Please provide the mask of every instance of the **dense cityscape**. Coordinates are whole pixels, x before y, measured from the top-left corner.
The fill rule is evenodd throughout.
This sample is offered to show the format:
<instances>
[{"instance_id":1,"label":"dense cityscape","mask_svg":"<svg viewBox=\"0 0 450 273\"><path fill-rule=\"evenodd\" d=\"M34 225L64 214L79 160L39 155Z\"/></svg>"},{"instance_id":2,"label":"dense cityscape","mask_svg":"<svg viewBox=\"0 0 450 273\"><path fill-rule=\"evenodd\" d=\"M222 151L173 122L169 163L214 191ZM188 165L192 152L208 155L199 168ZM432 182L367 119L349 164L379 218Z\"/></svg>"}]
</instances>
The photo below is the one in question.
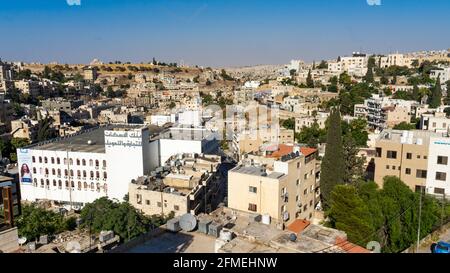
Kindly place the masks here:
<instances>
[{"instance_id":1,"label":"dense cityscape","mask_svg":"<svg viewBox=\"0 0 450 273\"><path fill-rule=\"evenodd\" d=\"M408 253L450 253L450 237L450 49L378 52L357 50L331 58L323 57L309 62L295 56L284 64L236 66L210 66L194 65L151 57L141 61L92 59L89 63L49 62L30 62L3 56L0 61L0 253L219 253L223 254L288 253L339 253L343 254ZM185 267L208 267L200 261L186 261Z\"/></svg>"}]
</instances>

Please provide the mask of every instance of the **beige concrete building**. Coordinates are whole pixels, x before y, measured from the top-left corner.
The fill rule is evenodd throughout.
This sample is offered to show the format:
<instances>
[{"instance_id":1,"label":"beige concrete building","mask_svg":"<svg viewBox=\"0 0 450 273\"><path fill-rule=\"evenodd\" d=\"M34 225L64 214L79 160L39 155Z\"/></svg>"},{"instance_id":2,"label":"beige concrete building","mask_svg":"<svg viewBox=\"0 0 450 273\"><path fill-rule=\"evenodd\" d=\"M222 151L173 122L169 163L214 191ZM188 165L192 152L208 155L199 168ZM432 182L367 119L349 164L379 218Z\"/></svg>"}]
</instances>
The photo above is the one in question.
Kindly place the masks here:
<instances>
[{"instance_id":1,"label":"beige concrete building","mask_svg":"<svg viewBox=\"0 0 450 273\"><path fill-rule=\"evenodd\" d=\"M294 143L294 132L295 131L283 128L279 128L279 134L274 134L269 130L247 130L241 133L233 135L233 147L237 157L240 158L243 154L247 153L258 152L261 145L267 143L271 143L290 144Z\"/></svg>"},{"instance_id":2,"label":"beige concrete building","mask_svg":"<svg viewBox=\"0 0 450 273\"><path fill-rule=\"evenodd\" d=\"M225 194L225 189L224 182L218 171L220 163L220 156L208 155L180 154L170 158L165 166L156 170L155 174L150 176L140 177L136 180L131 182L129 186L129 203L147 215L167 215L173 212L176 217L188 213L196 215L201 212L212 212L222 201Z\"/></svg>"},{"instance_id":3,"label":"beige concrete building","mask_svg":"<svg viewBox=\"0 0 450 273\"><path fill-rule=\"evenodd\" d=\"M22 93L31 95L32 96L38 96L40 93L40 87L39 82L35 81L27 80L20 80L14 82L14 87L20 90Z\"/></svg>"},{"instance_id":4,"label":"beige concrete building","mask_svg":"<svg viewBox=\"0 0 450 273\"><path fill-rule=\"evenodd\" d=\"M428 164L429 140L431 133L424 131L412 131L384 130L376 141L375 150L376 148L375 165L375 182L382 188L384 176L394 176L398 177L408 185L412 190L416 190L420 187L425 187L426 183Z\"/></svg>"},{"instance_id":5,"label":"beige concrete building","mask_svg":"<svg viewBox=\"0 0 450 273\"><path fill-rule=\"evenodd\" d=\"M296 219L313 219L318 191L316 187L316 160L317 150L291 145L276 145L272 147L264 147L262 153L254 155L250 154L235 168L228 172L228 207L238 210L247 212L251 212L270 216L272 220L281 227L292 222Z\"/></svg>"}]
</instances>

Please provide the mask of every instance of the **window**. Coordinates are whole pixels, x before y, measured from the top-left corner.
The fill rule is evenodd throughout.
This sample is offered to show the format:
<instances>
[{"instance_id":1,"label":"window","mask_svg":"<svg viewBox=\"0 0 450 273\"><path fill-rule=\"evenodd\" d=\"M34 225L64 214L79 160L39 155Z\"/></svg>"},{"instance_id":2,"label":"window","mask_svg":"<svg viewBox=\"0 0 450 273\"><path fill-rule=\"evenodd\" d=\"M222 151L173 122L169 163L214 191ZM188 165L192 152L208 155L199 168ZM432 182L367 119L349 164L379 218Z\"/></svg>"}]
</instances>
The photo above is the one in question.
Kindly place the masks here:
<instances>
[{"instance_id":1,"label":"window","mask_svg":"<svg viewBox=\"0 0 450 273\"><path fill-rule=\"evenodd\" d=\"M257 193L257 188L252 186L249 186L249 192L253 193Z\"/></svg>"},{"instance_id":2,"label":"window","mask_svg":"<svg viewBox=\"0 0 450 273\"><path fill-rule=\"evenodd\" d=\"M86 160L84 159L82 159L82 166L86 166Z\"/></svg>"},{"instance_id":3,"label":"window","mask_svg":"<svg viewBox=\"0 0 450 273\"><path fill-rule=\"evenodd\" d=\"M160 207L162 207L162 203L161 202L157 202L157 206Z\"/></svg>"},{"instance_id":4,"label":"window","mask_svg":"<svg viewBox=\"0 0 450 273\"><path fill-rule=\"evenodd\" d=\"M397 151L387 151L387 158L394 159L398 158L397 157Z\"/></svg>"},{"instance_id":5,"label":"window","mask_svg":"<svg viewBox=\"0 0 450 273\"><path fill-rule=\"evenodd\" d=\"M74 171L72 170L70 170L70 176L74 177L72 176L74 176Z\"/></svg>"},{"instance_id":6,"label":"window","mask_svg":"<svg viewBox=\"0 0 450 273\"><path fill-rule=\"evenodd\" d=\"M150 200L145 200L145 204L147 205L150 205Z\"/></svg>"},{"instance_id":7,"label":"window","mask_svg":"<svg viewBox=\"0 0 450 273\"><path fill-rule=\"evenodd\" d=\"M392 170L396 170L396 166L392 166Z\"/></svg>"},{"instance_id":8,"label":"window","mask_svg":"<svg viewBox=\"0 0 450 273\"><path fill-rule=\"evenodd\" d=\"M300 182L299 183L299 179L296 180L296 185L298 186Z\"/></svg>"},{"instance_id":9,"label":"window","mask_svg":"<svg viewBox=\"0 0 450 273\"><path fill-rule=\"evenodd\" d=\"M79 166L80 164L80 160L78 159L76 159L76 165Z\"/></svg>"},{"instance_id":10,"label":"window","mask_svg":"<svg viewBox=\"0 0 450 273\"><path fill-rule=\"evenodd\" d=\"M54 164L55 162L55 161L54 157L51 157L51 164Z\"/></svg>"},{"instance_id":11,"label":"window","mask_svg":"<svg viewBox=\"0 0 450 273\"><path fill-rule=\"evenodd\" d=\"M406 158L408 159L412 159L412 153L407 153Z\"/></svg>"},{"instance_id":12,"label":"window","mask_svg":"<svg viewBox=\"0 0 450 273\"><path fill-rule=\"evenodd\" d=\"M36 174L36 169L37 168L33 167L33 173Z\"/></svg>"},{"instance_id":13,"label":"window","mask_svg":"<svg viewBox=\"0 0 450 273\"><path fill-rule=\"evenodd\" d=\"M78 187L78 190L81 190L82 186L82 183L80 182L77 183Z\"/></svg>"},{"instance_id":14,"label":"window","mask_svg":"<svg viewBox=\"0 0 450 273\"><path fill-rule=\"evenodd\" d=\"M174 205L174 209L175 211L179 211L179 206L178 205Z\"/></svg>"},{"instance_id":15,"label":"window","mask_svg":"<svg viewBox=\"0 0 450 273\"><path fill-rule=\"evenodd\" d=\"M94 177L94 172L92 171L90 171L90 178L93 179Z\"/></svg>"},{"instance_id":16,"label":"window","mask_svg":"<svg viewBox=\"0 0 450 273\"><path fill-rule=\"evenodd\" d=\"M84 169L83 171L83 178L86 178L87 177L87 173Z\"/></svg>"},{"instance_id":17,"label":"window","mask_svg":"<svg viewBox=\"0 0 450 273\"><path fill-rule=\"evenodd\" d=\"M442 181L446 181L446 173L442 172L436 172L436 180Z\"/></svg>"},{"instance_id":18,"label":"window","mask_svg":"<svg viewBox=\"0 0 450 273\"><path fill-rule=\"evenodd\" d=\"M445 193L445 189L441 188L434 188L434 193L436 194L440 194L444 195Z\"/></svg>"},{"instance_id":19,"label":"window","mask_svg":"<svg viewBox=\"0 0 450 273\"><path fill-rule=\"evenodd\" d=\"M427 176L427 170L417 170L416 173L416 177L419 178L426 178Z\"/></svg>"},{"instance_id":20,"label":"window","mask_svg":"<svg viewBox=\"0 0 450 273\"><path fill-rule=\"evenodd\" d=\"M442 165L447 165L448 163L448 157L446 156L438 156L437 160L437 164Z\"/></svg>"},{"instance_id":21,"label":"window","mask_svg":"<svg viewBox=\"0 0 450 273\"><path fill-rule=\"evenodd\" d=\"M410 168L406 168L405 170L405 174L410 175L411 173L411 169Z\"/></svg>"},{"instance_id":22,"label":"window","mask_svg":"<svg viewBox=\"0 0 450 273\"><path fill-rule=\"evenodd\" d=\"M95 160L95 167L99 167L99 161L97 160Z\"/></svg>"},{"instance_id":23,"label":"window","mask_svg":"<svg viewBox=\"0 0 450 273\"><path fill-rule=\"evenodd\" d=\"M39 157L39 163L42 163L42 157Z\"/></svg>"},{"instance_id":24,"label":"window","mask_svg":"<svg viewBox=\"0 0 450 273\"><path fill-rule=\"evenodd\" d=\"M83 185L84 186L84 190L87 190L88 186L88 185L85 181Z\"/></svg>"},{"instance_id":25,"label":"window","mask_svg":"<svg viewBox=\"0 0 450 273\"><path fill-rule=\"evenodd\" d=\"M62 186L62 181L60 180L58 180L58 186L61 190Z\"/></svg>"},{"instance_id":26,"label":"window","mask_svg":"<svg viewBox=\"0 0 450 273\"><path fill-rule=\"evenodd\" d=\"M107 193L107 185L105 182L103 188L105 193Z\"/></svg>"},{"instance_id":27,"label":"window","mask_svg":"<svg viewBox=\"0 0 450 273\"><path fill-rule=\"evenodd\" d=\"M56 160L57 164L60 164L60 159L59 156Z\"/></svg>"},{"instance_id":28,"label":"window","mask_svg":"<svg viewBox=\"0 0 450 273\"><path fill-rule=\"evenodd\" d=\"M306 195L308 190L309 189L305 189L304 191L304 195Z\"/></svg>"},{"instance_id":29,"label":"window","mask_svg":"<svg viewBox=\"0 0 450 273\"><path fill-rule=\"evenodd\" d=\"M300 167L300 162L298 162L297 165L297 169L301 168Z\"/></svg>"},{"instance_id":30,"label":"window","mask_svg":"<svg viewBox=\"0 0 450 273\"><path fill-rule=\"evenodd\" d=\"M103 163L103 168L106 168L106 160L103 160L102 165Z\"/></svg>"},{"instance_id":31,"label":"window","mask_svg":"<svg viewBox=\"0 0 450 273\"><path fill-rule=\"evenodd\" d=\"M60 176L61 176L61 170L59 169L57 169L57 175Z\"/></svg>"},{"instance_id":32,"label":"window","mask_svg":"<svg viewBox=\"0 0 450 273\"><path fill-rule=\"evenodd\" d=\"M44 157L44 163L47 164L48 162L48 158L46 157Z\"/></svg>"},{"instance_id":33,"label":"window","mask_svg":"<svg viewBox=\"0 0 450 273\"><path fill-rule=\"evenodd\" d=\"M257 206L258 205L249 203L248 210L251 211L256 212L257 210Z\"/></svg>"},{"instance_id":34,"label":"window","mask_svg":"<svg viewBox=\"0 0 450 273\"><path fill-rule=\"evenodd\" d=\"M32 156L32 163L35 163L36 161L35 156Z\"/></svg>"},{"instance_id":35,"label":"window","mask_svg":"<svg viewBox=\"0 0 450 273\"><path fill-rule=\"evenodd\" d=\"M69 165L73 165L73 159L69 159Z\"/></svg>"},{"instance_id":36,"label":"window","mask_svg":"<svg viewBox=\"0 0 450 273\"><path fill-rule=\"evenodd\" d=\"M379 158L382 156L382 148L378 148L377 146L376 151L376 157Z\"/></svg>"},{"instance_id":37,"label":"window","mask_svg":"<svg viewBox=\"0 0 450 273\"><path fill-rule=\"evenodd\" d=\"M91 158L89 161L89 166L93 166L93 160Z\"/></svg>"},{"instance_id":38,"label":"window","mask_svg":"<svg viewBox=\"0 0 450 273\"><path fill-rule=\"evenodd\" d=\"M389 165L386 165L386 169L390 169Z\"/></svg>"},{"instance_id":39,"label":"window","mask_svg":"<svg viewBox=\"0 0 450 273\"><path fill-rule=\"evenodd\" d=\"M107 172L103 172L103 178L106 179L107 179Z\"/></svg>"},{"instance_id":40,"label":"window","mask_svg":"<svg viewBox=\"0 0 450 273\"><path fill-rule=\"evenodd\" d=\"M57 185L57 184L56 180L53 180L53 186L56 187Z\"/></svg>"}]
</instances>

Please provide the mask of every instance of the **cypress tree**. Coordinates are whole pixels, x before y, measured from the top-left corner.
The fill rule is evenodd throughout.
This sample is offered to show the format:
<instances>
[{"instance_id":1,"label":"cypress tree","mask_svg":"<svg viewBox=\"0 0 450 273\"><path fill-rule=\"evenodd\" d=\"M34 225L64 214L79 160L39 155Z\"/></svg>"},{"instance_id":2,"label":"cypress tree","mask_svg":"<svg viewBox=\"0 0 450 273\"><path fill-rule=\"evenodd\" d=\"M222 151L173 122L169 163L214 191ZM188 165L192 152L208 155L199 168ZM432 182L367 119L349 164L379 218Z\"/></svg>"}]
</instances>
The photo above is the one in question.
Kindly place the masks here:
<instances>
[{"instance_id":1,"label":"cypress tree","mask_svg":"<svg viewBox=\"0 0 450 273\"><path fill-rule=\"evenodd\" d=\"M445 100L445 105L450 105L450 80L448 81L447 82L447 94Z\"/></svg>"},{"instance_id":2,"label":"cypress tree","mask_svg":"<svg viewBox=\"0 0 450 273\"><path fill-rule=\"evenodd\" d=\"M420 97L419 89L417 85L418 84L415 84L412 91L412 96L415 101L420 101L421 98Z\"/></svg>"},{"instance_id":3,"label":"cypress tree","mask_svg":"<svg viewBox=\"0 0 450 273\"><path fill-rule=\"evenodd\" d=\"M314 82L312 78L311 71L312 70L309 70L308 75L306 81L307 87L310 88L314 88Z\"/></svg>"},{"instance_id":4,"label":"cypress tree","mask_svg":"<svg viewBox=\"0 0 450 273\"><path fill-rule=\"evenodd\" d=\"M438 77L436 83L436 84L433 90L430 98L429 105L432 108L436 108L440 106L441 106L442 92L441 86L440 77Z\"/></svg>"},{"instance_id":5,"label":"cypress tree","mask_svg":"<svg viewBox=\"0 0 450 273\"><path fill-rule=\"evenodd\" d=\"M374 78L373 69L375 66L375 59L372 57L370 57L368 63L368 68L367 72L365 76L365 81L369 83L373 83L374 82Z\"/></svg>"},{"instance_id":6,"label":"cypress tree","mask_svg":"<svg viewBox=\"0 0 450 273\"><path fill-rule=\"evenodd\" d=\"M342 138L341 118L339 108L336 108L331 111L328 128L325 155L322 161L321 170L321 188L323 207L328 209L330 200L331 193L336 185L344 183L345 168L343 147Z\"/></svg>"}]
</instances>

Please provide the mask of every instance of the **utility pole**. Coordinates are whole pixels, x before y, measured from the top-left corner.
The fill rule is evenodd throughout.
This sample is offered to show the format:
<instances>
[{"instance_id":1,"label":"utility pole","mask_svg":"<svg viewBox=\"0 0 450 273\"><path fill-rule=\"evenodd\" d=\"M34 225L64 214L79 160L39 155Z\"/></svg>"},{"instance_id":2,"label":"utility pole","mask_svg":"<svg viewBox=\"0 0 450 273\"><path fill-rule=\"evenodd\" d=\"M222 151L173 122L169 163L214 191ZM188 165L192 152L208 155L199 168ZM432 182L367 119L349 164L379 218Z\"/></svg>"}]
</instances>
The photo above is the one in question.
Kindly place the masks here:
<instances>
[{"instance_id":1,"label":"utility pole","mask_svg":"<svg viewBox=\"0 0 450 273\"><path fill-rule=\"evenodd\" d=\"M417 243L416 252L417 253L419 252L420 242L420 235L421 223L422 205L422 196L423 190L424 189L420 188L420 193L419 210L418 227L417 239Z\"/></svg>"}]
</instances>

